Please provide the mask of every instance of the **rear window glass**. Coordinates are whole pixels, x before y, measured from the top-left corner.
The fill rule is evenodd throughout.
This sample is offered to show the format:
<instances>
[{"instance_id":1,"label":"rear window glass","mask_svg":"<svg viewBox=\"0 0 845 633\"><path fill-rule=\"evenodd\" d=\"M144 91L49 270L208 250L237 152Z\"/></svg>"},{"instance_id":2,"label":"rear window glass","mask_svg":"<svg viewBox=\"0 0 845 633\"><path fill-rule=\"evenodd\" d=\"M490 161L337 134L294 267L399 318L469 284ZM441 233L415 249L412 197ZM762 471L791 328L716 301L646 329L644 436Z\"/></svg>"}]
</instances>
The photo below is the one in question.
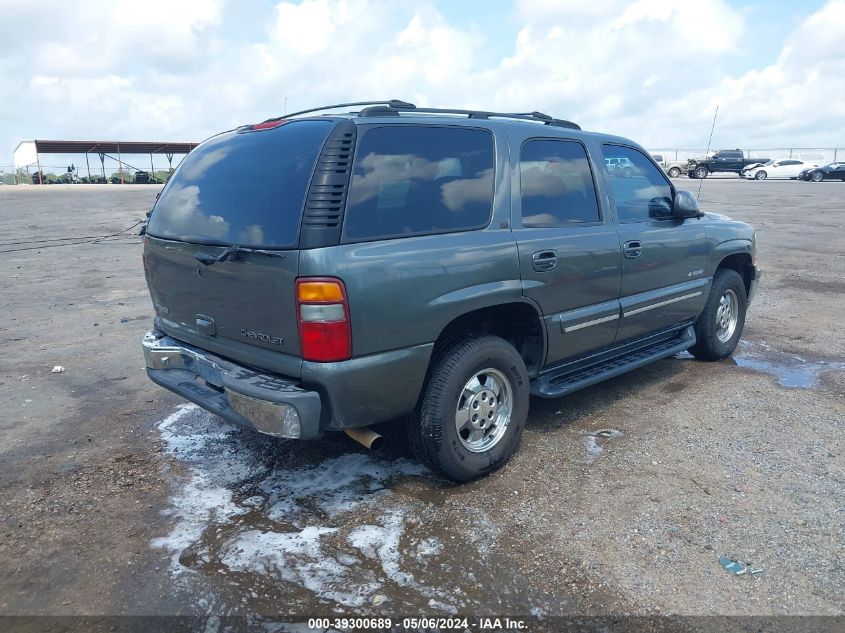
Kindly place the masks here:
<instances>
[{"instance_id":1,"label":"rear window glass","mask_svg":"<svg viewBox=\"0 0 845 633\"><path fill-rule=\"evenodd\" d=\"M151 236L206 244L237 245L256 248L281 248L296 245L304 198L317 157L333 125L331 121L295 121L273 129L245 133L229 132L210 139L188 154L163 191L153 210L147 231Z\"/></svg>"},{"instance_id":2,"label":"rear window glass","mask_svg":"<svg viewBox=\"0 0 845 633\"><path fill-rule=\"evenodd\" d=\"M345 216L344 237L351 240L372 239L479 228L487 224L491 213L493 196L494 153L492 134L480 129L403 125L374 128L365 133L358 144Z\"/></svg>"}]
</instances>

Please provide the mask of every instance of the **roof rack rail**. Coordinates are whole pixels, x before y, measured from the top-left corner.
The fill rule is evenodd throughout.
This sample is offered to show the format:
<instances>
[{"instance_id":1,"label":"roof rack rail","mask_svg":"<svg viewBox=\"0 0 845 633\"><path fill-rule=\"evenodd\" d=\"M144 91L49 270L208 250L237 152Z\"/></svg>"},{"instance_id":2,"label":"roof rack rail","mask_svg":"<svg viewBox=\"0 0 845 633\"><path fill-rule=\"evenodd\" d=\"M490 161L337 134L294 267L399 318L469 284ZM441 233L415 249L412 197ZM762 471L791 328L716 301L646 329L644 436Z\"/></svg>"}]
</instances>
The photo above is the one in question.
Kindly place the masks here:
<instances>
[{"instance_id":1,"label":"roof rack rail","mask_svg":"<svg viewBox=\"0 0 845 633\"><path fill-rule=\"evenodd\" d=\"M358 113L360 117L393 116L398 116L401 111L428 114L450 114L465 115L469 118L479 119L502 118L542 122L546 125L581 130L579 125L570 121L554 118L549 115L536 111L528 113L510 113L444 108L434 108L418 107L402 102L402 106L398 108L391 103L380 102L372 107L367 107Z\"/></svg>"},{"instance_id":2,"label":"roof rack rail","mask_svg":"<svg viewBox=\"0 0 845 633\"><path fill-rule=\"evenodd\" d=\"M316 112L344 107L348 107L385 105L395 110L406 109L414 109L415 105L410 103L395 99L389 100L382 100L358 102L352 102L322 106L291 113L287 113L281 116L268 119L263 122L269 122L281 120L281 119Z\"/></svg>"},{"instance_id":3,"label":"roof rack rail","mask_svg":"<svg viewBox=\"0 0 845 633\"><path fill-rule=\"evenodd\" d=\"M268 119L264 122L271 122L305 114L346 107L364 107L357 114L362 117L399 116L399 112L409 112L427 114L450 114L465 115L469 118L482 119L503 118L541 122L546 125L581 130L579 125L571 121L554 118L549 115L536 111L525 113L512 113L444 108L434 108L418 107L411 103L396 99L343 103L312 108Z\"/></svg>"}]
</instances>

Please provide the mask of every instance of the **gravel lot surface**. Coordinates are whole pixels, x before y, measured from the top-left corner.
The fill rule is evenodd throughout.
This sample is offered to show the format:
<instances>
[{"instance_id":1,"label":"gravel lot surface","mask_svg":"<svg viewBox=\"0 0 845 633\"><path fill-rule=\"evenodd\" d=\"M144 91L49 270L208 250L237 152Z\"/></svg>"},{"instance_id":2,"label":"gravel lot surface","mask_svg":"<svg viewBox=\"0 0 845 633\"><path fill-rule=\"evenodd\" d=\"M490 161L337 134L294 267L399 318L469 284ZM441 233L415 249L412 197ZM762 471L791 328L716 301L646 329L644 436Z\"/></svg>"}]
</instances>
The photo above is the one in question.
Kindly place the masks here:
<instances>
[{"instance_id":1,"label":"gravel lot surface","mask_svg":"<svg viewBox=\"0 0 845 633\"><path fill-rule=\"evenodd\" d=\"M369 453L341 434L308 443L283 442L238 429L154 386L145 376L139 342L153 315L141 268L141 247L134 229L106 240L52 248L57 238L114 234L142 219L159 188L154 186L0 187L0 398L5 410L0 419L0 614L198 614L203 615L348 613L410 615L486 614L548 617L561 614L842 615L845 590L845 339L840 334L845 305L845 183L762 182L720 179L704 181L701 206L756 225L763 279L735 357L712 365L681 355L558 400L533 400L522 448L505 469L481 481L458 487L439 480L415 462L395 430L382 453ZM729 575L719 564L722 555L765 570L754 577ZM699 182L680 179L676 183L696 191Z\"/></svg>"}]
</instances>

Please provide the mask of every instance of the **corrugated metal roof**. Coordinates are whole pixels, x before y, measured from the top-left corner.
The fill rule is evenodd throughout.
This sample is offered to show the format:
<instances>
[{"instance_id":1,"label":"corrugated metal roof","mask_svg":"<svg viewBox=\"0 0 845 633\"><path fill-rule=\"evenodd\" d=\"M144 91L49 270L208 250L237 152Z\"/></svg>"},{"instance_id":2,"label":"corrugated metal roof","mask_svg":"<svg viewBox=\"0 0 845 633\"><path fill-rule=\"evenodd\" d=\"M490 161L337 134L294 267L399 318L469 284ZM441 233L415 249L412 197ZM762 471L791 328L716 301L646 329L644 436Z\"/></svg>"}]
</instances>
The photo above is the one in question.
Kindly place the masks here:
<instances>
[{"instance_id":1,"label":"corrugated metal roof","mask_svg":"<svg viewBox=\"0 0 845 633\"><path fill-rule=\"evenodd\" d=\"M199 144L187 142L153 142L131 141L72 141L50 140L35 140L36 152L50 154L80 154L84 153L131 154L187 154Z\"/></svg>"}]
</instances>

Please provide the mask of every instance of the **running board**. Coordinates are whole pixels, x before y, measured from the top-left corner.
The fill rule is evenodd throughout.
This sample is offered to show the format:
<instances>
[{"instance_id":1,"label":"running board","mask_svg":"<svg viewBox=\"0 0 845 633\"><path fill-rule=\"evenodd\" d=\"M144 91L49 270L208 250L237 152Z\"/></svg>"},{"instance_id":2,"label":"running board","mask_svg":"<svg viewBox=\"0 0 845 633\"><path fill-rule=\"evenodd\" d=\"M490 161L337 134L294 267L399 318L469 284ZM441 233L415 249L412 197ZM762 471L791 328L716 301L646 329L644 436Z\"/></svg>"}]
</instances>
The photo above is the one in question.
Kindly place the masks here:
<instances>
[{"instance_id":1,"label":"running board","mask_svg":"<svg viewBox=\"0 0 845 633\"><path fill-rule=\"evenodd\" d=\"M546 398L556 398L646 365L658 360L689 349L697 340L691 325L683 329L676 335L621 354L585 367L574 368L570 365L562 368L557 372L552 372L540 376L531 383L531 394Z\"/></svg>"}]
</instances>

